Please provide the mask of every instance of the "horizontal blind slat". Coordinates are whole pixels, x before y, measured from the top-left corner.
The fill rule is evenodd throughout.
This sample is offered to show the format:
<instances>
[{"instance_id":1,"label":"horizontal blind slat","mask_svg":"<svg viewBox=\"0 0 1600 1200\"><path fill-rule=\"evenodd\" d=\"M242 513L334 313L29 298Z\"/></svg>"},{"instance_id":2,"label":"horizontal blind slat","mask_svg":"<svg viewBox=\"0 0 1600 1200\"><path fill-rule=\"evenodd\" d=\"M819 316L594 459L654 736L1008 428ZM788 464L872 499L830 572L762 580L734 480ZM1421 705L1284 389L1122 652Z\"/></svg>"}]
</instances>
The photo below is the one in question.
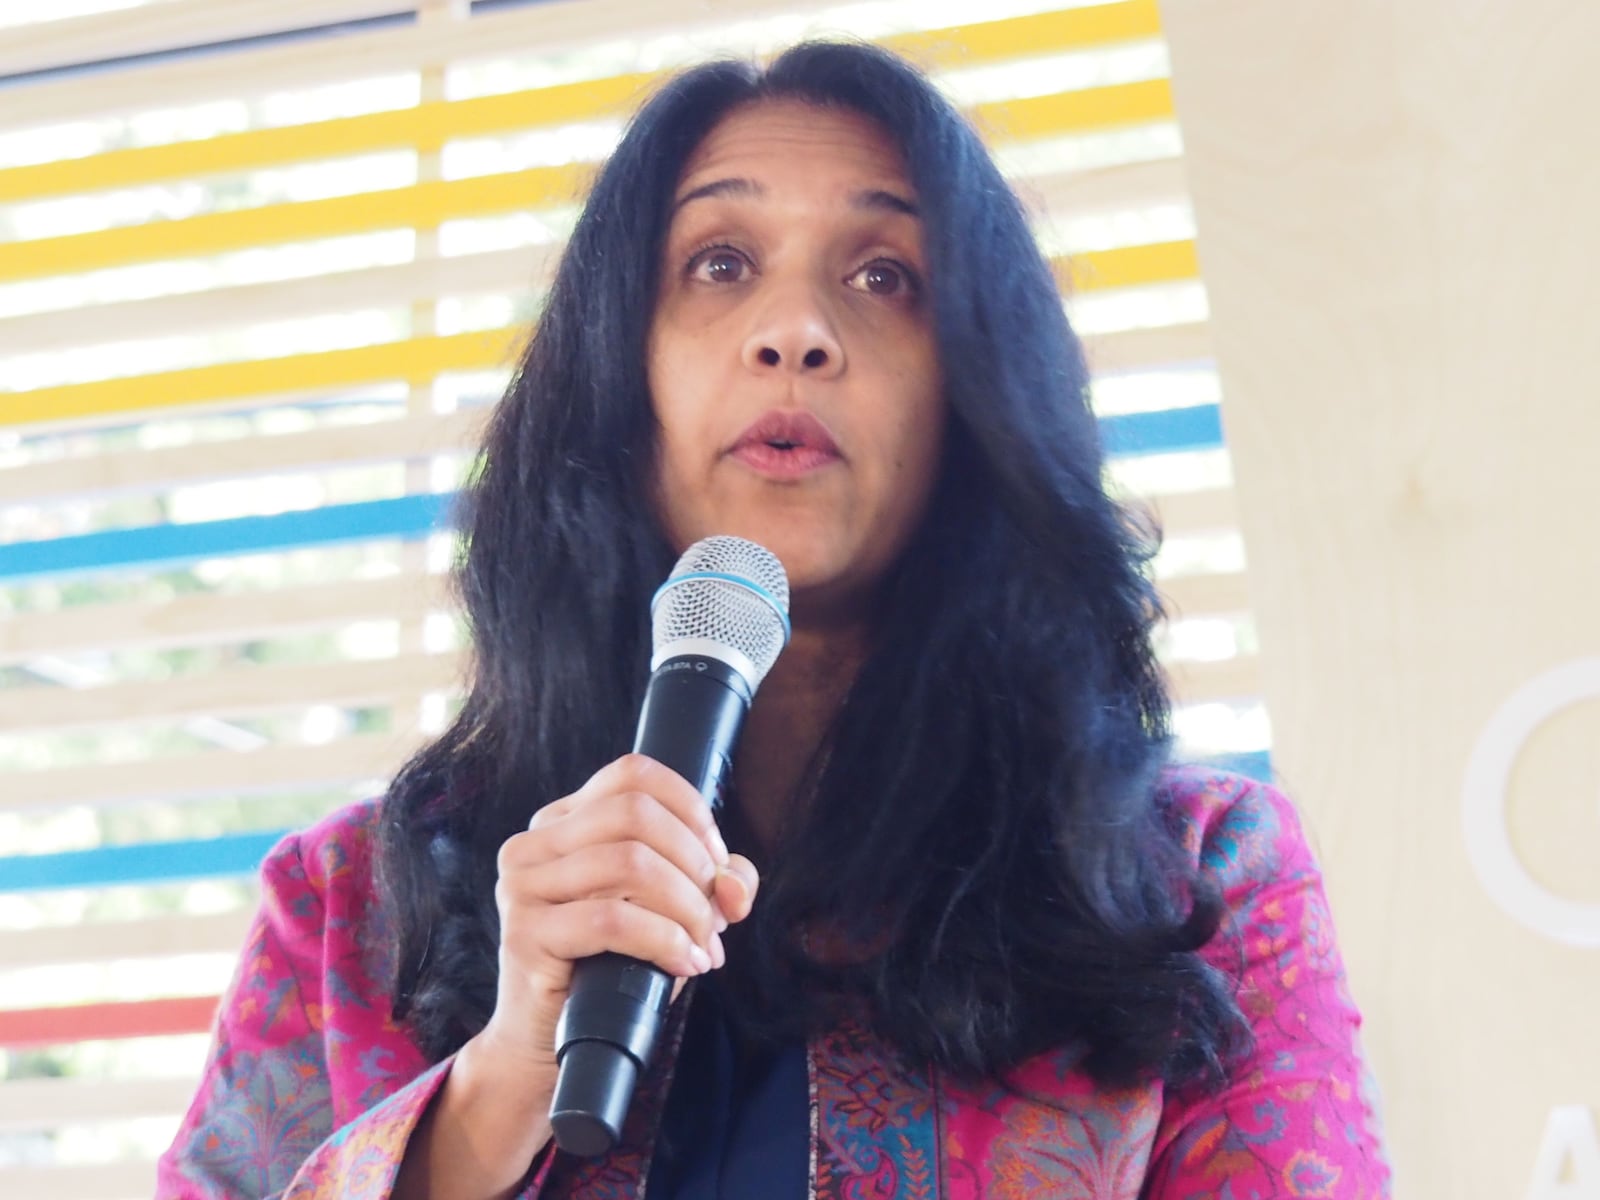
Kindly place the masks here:
<instances>
[{"instance_id":1,"label":"horizontal blind slat","mask_svg":"<svg viewBox=\"0 0 1600 1200\"><path fill-rule=\"evenodd\" d=\"M148 885L211 879L253 877L267 854L287 831L269 830L177 841L122 844L86 849L0 858L0 891L19 892ZM12 1021L13 1031L33 1023L73 1019L74 1013L51 1015L52 1009L0 1011L0 1016ZM77 1015L98 1021L101 1008L115 1007L128 1020L152 1020L152 1016L129 1016L138 1011L111 1005L72 1006ZM33 1041L52 1040L42 1034L28 1033ZM144 1034L123 1033L115 1036L148 1036Z\"/></svg>"},{"instance_id":2,"label":"horizontal blind slat","mask_svg":"<svg viewBox=\"0 0 1600 1200\"><path fill-rule=\"evenodd\" d=\"M1211 575L1187 575L1158 581L1159 591L1168 603L1173 619L1188 619L1240 614L1251 609L1247 575L1242 572L1228 572Z\"/></svg>"},{"instance_id":3,"label":"horizontal blind slat","mask_svg":"<svg viewBox=\"0 0 1600 1200\"><path fill-rule=\"evenodd\" d=\"M549 284L559 247L532 246L350 270L279 281L217 287L198 291L0 318L0 345L28 347L33 353L87 344L172 336L176 330L190 336L329 313L392 308L419 301L496 292L521 295Z\"/></svg>"},{"instance_id":4,"label":"horizontal blind slat","mask_svg":"<svg viewBox=\"0 0 1600 1200\"><path fill-rule=\"evenodd\" d=\"M91 921L0 933L0 963L5 969L173 957L192 954L237 953L253 919L249 909L232 912L193 914L147 919ZM0 1083L0 1094L7 1085Z\"/></svg>"},{"instance_id":5,"label":"horizontal blind slat","mask_svg":"<svg viewBox=\"0 0 1600 1200\"><path fill-rule=\"evenodd\" d=\"M14 1166L3 1168L7 1200L148 1200L156 1191L156 1168L153 1162L137 1160L108 1163L62 1166Z\"/></svg>"},{"instance_id":6,"label":"horizontal blind slat","mask_svg":"<svg viewBox=\"0 0 1600 1200\"><path fill-rule=\"evenodd\" d=\"M226 5L210 0L166 0L162 3L7 28L0 44L0 76L155 53L248 38L415 10L415 5L404 0L230 0Z\"/></svg>"},{"instance_id":7,"label":"horizontal blind slat","mask_svg":"<svg viewBox=\"0 0 1600 1200\"><path fill-rule=\"evenodd\" d=\"M107 1040L180 1035L207 1031L217 1007L217 996L206 996L20 1010L0 1010L0 1046L16 1049L103 1039Z\"/></svg>"},{"instance_id":8,"label":"horizontal blind slat","mask_svg":"<svg viewBox=\"0 0 1600 1200\"><path fill-rule=\"evenodd\" d=\"M109 530L48 540L0 544L0 582L135 568L148 569L185 565L208 558L340 545L376 539L419 540L448 526L453 495L421 493L391 498L331 505L280 514L238 517L206 522L162 524Z\"/></svg>"},{"instance_id":9,"label":"horizontal blind slat","mask_svg":"<svg viewBox=\"0 0 1600 1200\"><path fill-rule=\"evenodd\" d=\"M373 579L346 579L315 585L247 592L186 595L151 603L82 605L54 613L15 616L0 624L0 664L46 655L67 655L92 651L110 652L132 648L151 649L242 642L371 620L418 621L431 612L449 610L453 605L445 581L435 576L406 574Z\"/></svg>"},{"instance_id":10,"label":"horizontal blind slat","mask_svg":"<svg viewBox=\"0 0 1600 1200\"><path fill-rule=\"evenodd\" d=\"M276 473L290 474L326 468L423 459L474 448L487 415L483 411L465 410L441 414L425 414L401 419L316 428L302 432L246 437L154 449L95 454L0 469L0 505L46 504L62 498L103 497L125 492L142 492ZM0 625L0 648L8 642L5 628Z\"/></svg>"},{"instance_id":11,"label":"horizontal blind slat","mask_svg":"<svg viewBox=\"0 0 1600 1200\"><path fill-rule=\"evenodd\" d=\"M386 779L422 744L417 733L357 735L321 745L279 744L246 751L219 750L134 761L8 773L0 790L0 811L18 812L73 805L107 806L153 800L185 800L207 796L232 796L329 787Z\"/></svg>"},{"instance_id":12,"label":"horizontal blind slat","mask_svg":"<svg viewBox=\"0 0 1600 1200\"><path fill-rule=\"evenodd\" d=\"M467 661L463 655L451 654L409 654L395 658L300 665L233 668L192 676L152 682L124 682L79 689L34 686L0 690L0 728L13 735L146 722L177 722L200 717L235 717L316 705L360 706L384 703L429 692L454 690L462 680ZM25 787L13 777L12 786Z\"/></svg>"},{"instance_id":13,"label":"horizontal blind slat","mask_svg":"<svg viewBox=\"0 0 1600 1200\"><path fill-rule=\"evenodd\" d=\"M183 1114L195 1094L195 1081L187 1077L173 1079L68 1077L0 1081L0 1132L47 1130L65 1124ZM0 1180L8 1185L7 1197L14 1197L17 1180L10 1174L16 1167L0 1168ZM64 1185L69 1181L71 1168L38 1168L41 1172L54 1171ZM50 1192L53 1200L62 1193Z\"/></svg>"}]
</instances>

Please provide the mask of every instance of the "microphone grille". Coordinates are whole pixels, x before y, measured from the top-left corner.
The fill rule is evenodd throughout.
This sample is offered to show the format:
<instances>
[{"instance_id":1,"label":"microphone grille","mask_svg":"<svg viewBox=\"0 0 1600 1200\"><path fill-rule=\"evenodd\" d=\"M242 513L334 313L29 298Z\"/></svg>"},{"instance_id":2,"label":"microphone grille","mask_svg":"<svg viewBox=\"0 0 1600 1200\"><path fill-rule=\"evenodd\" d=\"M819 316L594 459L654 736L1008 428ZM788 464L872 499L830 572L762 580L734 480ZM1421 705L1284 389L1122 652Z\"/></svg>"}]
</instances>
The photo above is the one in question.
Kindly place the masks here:
<instances>
[{"instance_id":1,"label":"microphone grille","mask_svg":"<svg viewBox=\"0 0 1600 1200\"><path fill-rule=\"evenodd\" d=\"M686 642L712 642L739 652L757 672L750 686L758 686L787 642L789 591L786 573L776 556L759 544L737 537L721 535L698 540L685 551L652 602L652 637L655 665L670 654L675 644Z\"/></svg>"}]
</instances>

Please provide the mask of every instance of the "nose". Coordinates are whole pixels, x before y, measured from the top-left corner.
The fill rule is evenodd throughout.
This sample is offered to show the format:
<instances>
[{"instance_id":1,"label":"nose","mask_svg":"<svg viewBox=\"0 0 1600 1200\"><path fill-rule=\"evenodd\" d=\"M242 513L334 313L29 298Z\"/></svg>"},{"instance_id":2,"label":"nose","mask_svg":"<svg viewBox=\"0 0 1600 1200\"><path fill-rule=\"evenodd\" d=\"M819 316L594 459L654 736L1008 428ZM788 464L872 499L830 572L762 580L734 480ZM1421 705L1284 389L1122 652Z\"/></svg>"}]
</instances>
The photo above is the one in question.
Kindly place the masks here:
<instances>
[{"instance_id":1,"label":"nose","mask_svg":"<svg viewBox=\"0 0 1600 1200\"><path fill-rule=\"evenodd\" d=\"M742 349L742 360L747 369L759 373L787 371L822 378L836 377L845 367L844 349L821 301L809 288L793 287L772 295L751 329Z\"/></svg>"}]
</instances>

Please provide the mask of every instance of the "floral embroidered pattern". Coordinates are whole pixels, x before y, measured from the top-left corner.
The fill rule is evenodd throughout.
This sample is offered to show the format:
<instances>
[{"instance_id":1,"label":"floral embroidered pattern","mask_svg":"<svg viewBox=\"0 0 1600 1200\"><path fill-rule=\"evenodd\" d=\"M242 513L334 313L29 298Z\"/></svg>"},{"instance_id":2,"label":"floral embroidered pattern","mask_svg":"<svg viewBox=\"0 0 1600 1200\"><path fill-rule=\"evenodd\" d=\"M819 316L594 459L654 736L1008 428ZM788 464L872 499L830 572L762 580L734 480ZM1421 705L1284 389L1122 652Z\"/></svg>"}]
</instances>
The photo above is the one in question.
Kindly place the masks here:
<instances>
[{"instance_id":1,"label":"floral embroidered pattern","mask_svg":"<svg viewBox=\"0 0 1600 1200\"><path fill-rule=\"evenodd\" d=\"M284 1189L298 1164L310 1155L329 1133L331 1111L318 1040L309 1036L288 1044L275 1053L240 1053L221 1065L207 1082L208 1106L216 1114L214 1120L190 1131L186 1152L191 1161L205 1162L220 1194L267 1196Z\"/></svg>"},{"instance_id":2,"label":"floral embroidered pattern","mask_svg":"<svg viewBox=\"0 0 1600 1200\"><path fill-rule=\"evenodd\" d=\"M845 1021L809 1048L818 1145L813 1186L816 1200L862 1200L879 1197L932 1198L936 1193L929 1165L939 1159L930 1082L907 1070L855 1021Z\"/></svg>"}]
</instances>

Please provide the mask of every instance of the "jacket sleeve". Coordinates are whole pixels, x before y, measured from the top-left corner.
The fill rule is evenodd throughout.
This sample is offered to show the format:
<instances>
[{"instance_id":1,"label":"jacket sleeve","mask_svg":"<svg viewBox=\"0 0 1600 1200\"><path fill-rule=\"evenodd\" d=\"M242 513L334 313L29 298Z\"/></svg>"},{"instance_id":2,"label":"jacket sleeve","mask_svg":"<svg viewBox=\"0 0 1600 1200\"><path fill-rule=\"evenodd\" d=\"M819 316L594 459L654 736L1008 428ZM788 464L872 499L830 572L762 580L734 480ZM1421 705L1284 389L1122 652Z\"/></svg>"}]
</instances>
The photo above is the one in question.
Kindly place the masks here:
<instances>
[{"instance_id":1,"label":"jacket sleeve","mask_svg":"<svg viewBox=\"0 0 1600 1200\"><path fill-rule=\"evenodd\" d=\"M1360 1017L1348 990L1320 875L1291 802L1270 786L1237 778L1220 785L1233 793L1201 829L1200 860L1221 885L1229 914L1205 955L1213 965L1241 982L1237 999L1254 1032L1255 1048L1219 1093L1168 1096L1154 1146L1145 1200L1189 1200L1204 1197L1321 1197L1330 1200L1384 1200L1390 1195L1390 1175L1379 1130L1376 1091L1362 1058L1358 1036Z\"/></svg>"},{"instance_id":2,"label":"jacket sleeve","mask_svg":"<svg viewBox=\"0 0 1600 1200\"><path fill-rule=\"evenodd\" d=\"M452 1060L448 1059L408 1079L396 1078L375 1097L363 1093L352 1117L336 1128L334 1073L329 1069L330 1042L343 1039L328 1032L325 1005L339 1003L340 980L324 971L329 935L325 898L307 872L300 835L290 835L269 854L262 867L262 899L233 978L215 1020L212 1043L199 1089L172 1145L158 1163L158 1200L368 1200L390 1196L411 1134L448 1076ZM336 1046L335 1061L352 1063L394 1057L393 1046ZM372 931L334 930L336 937Z\"/></svg>"}]
</instances>

